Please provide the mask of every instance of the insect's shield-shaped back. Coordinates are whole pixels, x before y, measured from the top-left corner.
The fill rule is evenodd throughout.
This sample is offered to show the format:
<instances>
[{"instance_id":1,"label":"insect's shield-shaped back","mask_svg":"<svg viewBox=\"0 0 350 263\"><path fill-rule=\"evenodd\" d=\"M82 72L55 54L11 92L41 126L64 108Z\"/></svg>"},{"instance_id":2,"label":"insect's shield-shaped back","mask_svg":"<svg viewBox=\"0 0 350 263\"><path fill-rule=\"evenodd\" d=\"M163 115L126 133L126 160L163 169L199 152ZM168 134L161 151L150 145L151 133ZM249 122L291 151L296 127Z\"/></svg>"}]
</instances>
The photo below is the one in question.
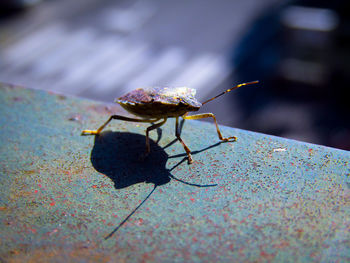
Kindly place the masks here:
<instances>
[{"instance_id":1,"label":"insect's shield-shaped back","mask_svg":"<svg viewBox=\"0 0 350 263\"><path fill-rule=\"evenodd\" d=\"M170 104L177 105L181 103L187 105L195 107L200 107L201 105L195 98L196 90L191 88L183 87L149 87L143 88L136 89L115 100L118 104L131 104L133 105L138 104L153 103L155 102L163 104Z\"/></svg>"}]
</instances>

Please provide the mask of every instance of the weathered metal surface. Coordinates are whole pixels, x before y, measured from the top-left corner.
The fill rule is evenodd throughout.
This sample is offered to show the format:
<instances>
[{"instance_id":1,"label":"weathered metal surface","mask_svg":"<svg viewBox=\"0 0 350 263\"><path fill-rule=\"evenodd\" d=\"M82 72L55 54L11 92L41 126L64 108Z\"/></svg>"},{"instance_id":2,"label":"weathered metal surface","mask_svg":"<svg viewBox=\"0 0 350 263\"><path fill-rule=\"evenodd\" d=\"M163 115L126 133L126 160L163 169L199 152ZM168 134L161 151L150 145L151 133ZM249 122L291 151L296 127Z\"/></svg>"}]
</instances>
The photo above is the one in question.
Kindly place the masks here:
<instances>
[{"instance_id":1,"label":"weathered metal surface","mask_svg":"<svg viewBox=\"0 0 350 263\"><path fill-rule=\"evenodd\" d=\"M171 143L174 139L174 121L169 121L162 130L162 134L152 133L154 142L162 135L158 144L152 143L152 154L143 162L138 158L144 150L144 133L145 125L118 121L113 122L100 137L81 137L80 133L82 129L99 127L111 113L118 113L120 106L105 106L91 101L68 98L43 92L1 85L0 92L1 179L0 184L0 254L2 260L18 262L31 261L78 262L114 262L118 261L175 262L252 261L299 262L314 261L333 262L350 260L350 201L349 196L350 177L349 152L269 136L226 127L221 127L225 136L234 135L238 137L238 142L216 144L218 140L214 125L196 121L187 121L181 136L195 154L193 165L181 162L185 156L181 143ZM156 189L149 198L112 237L104 240L143 200L154 188L156 184ZM199 188L173 180L171 176L195 184L217 184L217 186Z\"/></svg>"}]
</instances>

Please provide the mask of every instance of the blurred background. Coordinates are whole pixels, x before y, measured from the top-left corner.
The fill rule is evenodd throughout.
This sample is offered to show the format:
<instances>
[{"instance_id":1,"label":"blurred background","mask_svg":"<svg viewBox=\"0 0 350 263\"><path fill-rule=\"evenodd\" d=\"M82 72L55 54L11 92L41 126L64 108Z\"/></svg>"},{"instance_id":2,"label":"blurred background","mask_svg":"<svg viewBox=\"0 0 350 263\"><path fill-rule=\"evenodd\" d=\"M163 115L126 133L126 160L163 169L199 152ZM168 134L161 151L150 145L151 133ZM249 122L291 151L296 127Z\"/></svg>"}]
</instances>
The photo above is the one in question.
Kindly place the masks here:
<instances>
[{"instance_id":1,"label":"blurred background","mask_svg":"<svg viewBox=\"0 0 350 263\"><path fill-rule=\"evenodd\" d=\"M350 110L348 88L350 73L350 13L345 1L306 0L302 1L272 0L180 0L176 1L144 0L0 0L0 81L32 88L48 90L59 93L109 102L129 91L139 87L154 86L187 86L197 89L197 99L203 101L238 83L259 80L260 84L243 87L202 107L201 112L214 112L221 124L343 149L350 150Z\"/></svg>"}]
</instances>

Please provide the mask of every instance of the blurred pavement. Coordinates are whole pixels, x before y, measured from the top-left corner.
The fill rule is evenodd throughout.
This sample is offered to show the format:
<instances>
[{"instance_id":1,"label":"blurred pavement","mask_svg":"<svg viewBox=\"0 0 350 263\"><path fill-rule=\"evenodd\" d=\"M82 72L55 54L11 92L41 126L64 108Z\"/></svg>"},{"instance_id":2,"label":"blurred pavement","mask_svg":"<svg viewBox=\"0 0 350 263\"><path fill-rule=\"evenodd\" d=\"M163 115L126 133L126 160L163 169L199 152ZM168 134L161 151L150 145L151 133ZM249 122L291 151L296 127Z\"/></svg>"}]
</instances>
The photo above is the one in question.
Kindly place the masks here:
<instances>
[{"instance_id":1,"label":"blurred pavement","mask_svg":"<svg viewBox=\"0 0 350 263\"><path fill-rule=\"evenodd\" d=\"M241 37L247 26L258 13L274 1L270 0L208 1L156 1L113 1L83 0L75 1L63 0L61 1L45 1L9 19L2 19L0 30L2 36L1 40L0 81L24 86L91 98L110 102L116 97L136 88L148 86L188 86L198 89L198 99L203 99L233 72L228 57L233 46Z\"/></svg>"}]
</instances>

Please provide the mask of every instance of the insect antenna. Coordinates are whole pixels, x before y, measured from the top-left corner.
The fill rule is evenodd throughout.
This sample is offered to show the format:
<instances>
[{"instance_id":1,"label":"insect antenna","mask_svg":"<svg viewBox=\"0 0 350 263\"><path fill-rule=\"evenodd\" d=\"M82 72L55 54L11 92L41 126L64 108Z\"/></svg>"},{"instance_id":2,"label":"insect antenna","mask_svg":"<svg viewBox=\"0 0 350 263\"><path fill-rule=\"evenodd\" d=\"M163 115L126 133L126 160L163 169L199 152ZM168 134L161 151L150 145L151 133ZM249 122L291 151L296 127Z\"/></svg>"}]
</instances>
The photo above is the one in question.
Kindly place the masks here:
<instances>
[{"instance_id":1,"label":"insect antenna","mask_svg":"<svg viewBox=\"0 0 350 263\"><path fill-rule=\"evenodd\" d=\"M242 83L237 85L229 89L228 89L225 91L210 99L202 103L202 105L203 105L221 96L225 94L242 86L250 85L255 84L256 84L260 81L250 81L252 82Z\"/></svg>"}]
</instances>

